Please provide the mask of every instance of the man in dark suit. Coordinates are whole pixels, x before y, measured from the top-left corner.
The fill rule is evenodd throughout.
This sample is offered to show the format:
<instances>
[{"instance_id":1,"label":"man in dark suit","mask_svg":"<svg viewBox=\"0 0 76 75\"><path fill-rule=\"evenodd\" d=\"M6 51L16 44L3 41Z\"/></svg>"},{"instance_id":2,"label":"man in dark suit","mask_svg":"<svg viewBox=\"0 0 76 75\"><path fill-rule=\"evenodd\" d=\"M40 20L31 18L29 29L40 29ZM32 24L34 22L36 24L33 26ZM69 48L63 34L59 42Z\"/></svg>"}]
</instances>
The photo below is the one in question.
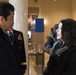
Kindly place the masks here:
<instances>
[{"instance_id":1,"label":"man in dark suit","mask_svg":"<svg viewBox=\"0 0 76 75\"><path fill-rule=\"evenodd\" d=\"M9 34L11 43L14 48L14 54L15 52L17 62L20 67L22 71L22 74L24 74L26 70L27 66L26 68L26 56L24 42L23 33L20 31L13 29L13 24L12 27L9 29L8 34Z\"/></svg>"},{"instance_id":2,"label":"man in dark suit","mask_svg":"<svg viewBox=\"0 0 76 75\"><path fill-rule=\"evenodd\" d=\"M10 41L8 37L7 33L6 33L13 24L14 10L14 6L7 2L0 2L0 75L22 75L20 67L18 66L15 54L13 50L14 50L11 44L10 45Z\"/></svg>"}]
</instances>

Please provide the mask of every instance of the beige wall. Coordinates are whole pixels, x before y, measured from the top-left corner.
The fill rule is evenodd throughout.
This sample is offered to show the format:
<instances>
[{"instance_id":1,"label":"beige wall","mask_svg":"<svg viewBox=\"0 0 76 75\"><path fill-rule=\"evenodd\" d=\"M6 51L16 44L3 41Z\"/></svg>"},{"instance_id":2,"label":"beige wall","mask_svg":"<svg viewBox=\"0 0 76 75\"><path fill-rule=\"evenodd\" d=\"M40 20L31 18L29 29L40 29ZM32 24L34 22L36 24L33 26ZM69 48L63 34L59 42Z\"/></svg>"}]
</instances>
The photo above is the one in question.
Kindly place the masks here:
<instances>
[{"instance_id":1,"label":"beige wall","mask_svg":"<svg viewBox=\"0 0 76 75\"><path fill-rule=\"evenodd\" d=\"M10 0L0 0L1 1L7 1L8 2Z\"/></svg>"},{"instance_id":2,"label":"beige wall","mask_svg":"<svg viewBox=\"0 0 76 75\"><path fill-rule=\"evenodd\" d=\"M72 8L71 6L72 12L72 18L76 20L76 0L71 0Z\"/></svg>"},{"instance_id":3,"label":"beige wall","mask_svg":"<svg viewBox=\"0 0 76 75\"><path fill-rule=\"evenodd\" d=\"M38 0L37 4L36 2L35 4L34 0L29 0L28 4L29 3L28 5L33 6L38 6L36 5L40 6L41 11L40 12L40 17L44 18L47 22L45 25L44 37L44 41L48 40L45 38L50 35L50 28L53 27L57 22L58 24L60 20L66 18L68 18L72 16L71 13L72 15L71 10L71 1L69 0L56 0L58 1L50 0Z\"/></svg>"}]
</instances>

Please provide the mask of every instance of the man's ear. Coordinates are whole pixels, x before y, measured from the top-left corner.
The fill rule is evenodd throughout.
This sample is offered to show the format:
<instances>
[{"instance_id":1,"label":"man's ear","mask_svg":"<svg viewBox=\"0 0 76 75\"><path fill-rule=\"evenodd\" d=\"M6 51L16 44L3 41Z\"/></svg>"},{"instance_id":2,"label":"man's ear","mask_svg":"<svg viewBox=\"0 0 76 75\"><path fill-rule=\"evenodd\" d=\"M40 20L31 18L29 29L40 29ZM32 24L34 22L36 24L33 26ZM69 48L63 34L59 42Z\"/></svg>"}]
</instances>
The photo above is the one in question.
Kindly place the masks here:
<instances>
[{"instance_id":1,"label":"man's ear","mask_svg":"<svg viewBox=\"0 0 76 75\"><path fill-rule=\"evenodd\" d=\"M2 25L4 21L4 17L2 16L0 16L0 24Z\"/></svg>"}]
</instances>

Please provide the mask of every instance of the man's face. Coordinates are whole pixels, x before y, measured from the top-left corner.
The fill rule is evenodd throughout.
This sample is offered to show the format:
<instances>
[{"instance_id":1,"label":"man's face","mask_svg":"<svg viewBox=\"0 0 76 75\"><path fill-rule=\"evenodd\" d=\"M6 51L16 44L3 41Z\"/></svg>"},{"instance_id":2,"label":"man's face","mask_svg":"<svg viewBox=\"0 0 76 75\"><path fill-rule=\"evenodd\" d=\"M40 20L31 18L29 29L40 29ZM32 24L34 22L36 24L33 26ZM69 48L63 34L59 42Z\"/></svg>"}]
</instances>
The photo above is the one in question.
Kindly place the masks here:
<instances>
[{"instance_id":1,"label":"man's face","mask_svg":"<svg viewBox=\"0 0 76 75\"><path fill-rule=\"evenodd\" d=\"M4 19L2 23L3 23L3 27L4 31L10 30L8 29L12 27L13 27L14 21L13 17L14 19L14 13L12 12L10 12L10 15L5 19Z\"/></svg>"}]
</instances>

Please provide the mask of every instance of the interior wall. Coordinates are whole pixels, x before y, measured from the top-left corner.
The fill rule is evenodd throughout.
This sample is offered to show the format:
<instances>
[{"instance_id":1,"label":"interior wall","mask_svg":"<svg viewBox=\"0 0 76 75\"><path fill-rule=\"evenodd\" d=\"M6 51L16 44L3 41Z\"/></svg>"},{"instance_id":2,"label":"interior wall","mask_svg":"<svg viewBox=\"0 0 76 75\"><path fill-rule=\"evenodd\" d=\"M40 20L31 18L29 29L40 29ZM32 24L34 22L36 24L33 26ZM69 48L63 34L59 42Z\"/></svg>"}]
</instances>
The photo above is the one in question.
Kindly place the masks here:
<instances>
[{"instance_id":1,"label":"interior wall","mask_svg":"<svg viewBox=\"0 0 76 75\"><path fill-rule=\"evenodd\" d=\"M72 17L71 12L71 4L70 0L55 0L57 1L51 0L37 0L39 1L35 3L34 0L28 0L28 5L33 6L38 6L36 5L40 6L41 11L39 12L41 13L40 16L42 19L43 17L46 22L45 24L44 35L44 42L46 42L47 38L47 36L51 35L50 34L51 29L55 24L59 23L60 20L63 19L67 18Z\"/></svg>"},{"instance_id":2,"label":"interior wall","mask_svg":"<svg viewBox=\"0 0 76 75\"><path fill-rule=\"evenodd\" d=\"M1 1L7 1L8 2L10 0L0 0Z\"/></svg>"},{"instance_id":3,"label":"interior wall","mask_svg":"<svg viewBox=\"0 0 76 75\"><path fill-rule=\"evenodd\" d=\"M71 8L72 14L72 18L76 20L76 0L71 0L71 4L72 4Z\"/></svg>"}]
</instances>

